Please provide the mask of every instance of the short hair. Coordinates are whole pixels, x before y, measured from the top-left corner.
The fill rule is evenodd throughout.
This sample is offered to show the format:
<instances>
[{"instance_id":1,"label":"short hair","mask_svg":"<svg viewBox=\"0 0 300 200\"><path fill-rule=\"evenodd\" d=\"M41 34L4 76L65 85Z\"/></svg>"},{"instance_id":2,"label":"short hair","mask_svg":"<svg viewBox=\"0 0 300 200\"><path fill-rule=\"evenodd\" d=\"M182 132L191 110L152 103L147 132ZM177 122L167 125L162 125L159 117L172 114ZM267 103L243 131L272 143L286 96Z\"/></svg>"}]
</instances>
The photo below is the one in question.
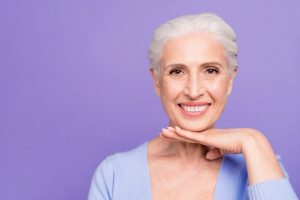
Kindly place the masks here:
<instances>
[{"instance_id":1,"label":"short hair","mask_svg":"<svg viewBox=\"0 0 300 200\"><path fill-rule=\"evenodd\" d=\"M222 18L215 14L211 13L201 13L203 14L188 15L180 16L176 18L172 19L161 25L155 30L148 52L148 56L150 67L155 69L156 72L158 72L160 62L162 57L162 53L164 46L168 40L184 35L184 34L196 32L203 33L208 33L212 35L215 40L219 41L223 45L225 50L227 54L228 68L230 72L238 67L237 57L238 47L236 41L236 35L234 31Z\"/></svg>"}]
</instances>

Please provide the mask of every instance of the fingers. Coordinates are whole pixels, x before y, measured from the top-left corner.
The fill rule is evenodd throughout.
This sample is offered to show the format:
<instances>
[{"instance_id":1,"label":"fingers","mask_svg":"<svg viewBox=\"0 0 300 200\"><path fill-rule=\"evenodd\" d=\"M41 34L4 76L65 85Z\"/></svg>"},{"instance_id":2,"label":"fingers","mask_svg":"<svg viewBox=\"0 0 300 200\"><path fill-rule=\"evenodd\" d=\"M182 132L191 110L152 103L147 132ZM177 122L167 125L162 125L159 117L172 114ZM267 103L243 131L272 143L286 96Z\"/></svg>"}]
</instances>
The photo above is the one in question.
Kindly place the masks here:
<instances>
[{"instance_id":1,"label":"fingers","mask_svg":"<svg viewBox=\"0 0 300 200\"><path fill-rule=\"evenodd\" d=\"M197 143L197 141L194 141L190 139L177 134L176 133L175 129L172 127L167 127L167 129L163 128L161 134L160 132L160 136L166 139L168 139L174 141L180 141L192 143Z\"/></svg>"},{"instance_id":2,"label":"fingers","mask_svg":"<svg viewBox=\"0 0 300 200\"><path fill-rule=\"evenodd\" d=\"M197 143L213 148L210 148L206 156L206 160L214 160L219 158L228 153L242 153L242 147L243 135L245 135L241 129L214 129L216 128L209 129L199 132L188 131L175 126L175 128L171 127L167 127L166 129L162 129L161 137L171 140L176 141L180 141L192 143Z\"/></svg>"},{"instance_id":3,"label":"fingers","mask_svg":"<svg viewBox=\"0 0 300 200\"><path fill-rule=\"evenodd\" d=\"M169 130L171 129L162 129L162 135L166 138L174 140L186 142L193 143L198 143L194 141L193 140L183 137L175 133L177 132L173 131Z\"/></svg>"},{"instance_id":4,"label":"fingers","mask_svg":"<svg viewBox=\"0 0 300 200\"><path fill-rule=\"evenodd\" d=\"M209 137L208 132L209 131L201 132L193 132L185 130L182 129L177 126L175 128L176 133L181 136L192 140L207 146L215 146L215 144L212 144L211 137Z\"/></svg>"},{"instance_id":5,"label":"fingers","mask_svg":"<svg viewBox=\"0 0 300 200\"><path fill-rule=\"evenodd\" d=\"M165 139L167 139L173 141L180 141L192 143L201 143L198 141L196 141L189 138L187 138L187 136L189 137L190 132L179 128L179 127L172 128L174 127L172 127L162 128L162 133L159 135ZM224 151L219 149L220 148L215 148L211 146L207 145L209 148L209 150L206 155L206 159L209 160L214 160L219 158L223 156L224 155ZM204 134L202 133L196 133L199 134ZM199 139L198 137L197 139ZM203 142L202 143L203 145Z\"/></svg>"},{"instance_id":6,"label":"fingers","mask_svg":"<svg viewBox=\"0 0 300 200\"><path fill-rule=\"evenodd\" d=\"M163 128L161 134L160 134L163 138L173 140L177 140L185 142L196 143L201 143L205 145L210 146L209 143L203 141L203 139L199 138L202 136L195 137L195 135L197 135L201 134L205 135L205 133L195 133L178 128L180 127L175 126L175 127L176 128L172 127Z\"/></svg>"},{"instance_id":7,"label":"fingers","mask_svg":"<svg viewBox=\"0 0 300 200\"><path fill-rule=\"evenodd\" d=\"M166 137L182 141L202 144L206 146L210 146L215 147L232 152L237 152L236 148L239 142L237 139L242 134L232 132L230 134L230 130L222 129L209 129L199 132L188 131L180 128L176 125L175 128L171 127L162 130L162 134Z\"/></svg>"},{"instance_id":8,"label":"fingers","mask_svg":"<svg viewBox=\"0 0 300 200\"><path fill-rule=\"evenodd\" d=\"M161 138L172 141L179 141L176 139L174 139L167 136L162 133L159 134Z\"/></svg>"},{"instance_id":9,"label":"fingers","mask_svg":"<svg viewBox=\"0 0 300 200\"><path fill-rule=\"evenodd\" d=\"M200 143L207 146L211 146L223 149L223 148L227 149L227 146L233 143L234 143L234 141L235 135L230 134L229 136L228 131L229 130L221 129L209 129L199 132L195 132L184 130L178 127L175 127L176 133L181 136L184 137L191 139Z\"/></svg>"}]
</instances>

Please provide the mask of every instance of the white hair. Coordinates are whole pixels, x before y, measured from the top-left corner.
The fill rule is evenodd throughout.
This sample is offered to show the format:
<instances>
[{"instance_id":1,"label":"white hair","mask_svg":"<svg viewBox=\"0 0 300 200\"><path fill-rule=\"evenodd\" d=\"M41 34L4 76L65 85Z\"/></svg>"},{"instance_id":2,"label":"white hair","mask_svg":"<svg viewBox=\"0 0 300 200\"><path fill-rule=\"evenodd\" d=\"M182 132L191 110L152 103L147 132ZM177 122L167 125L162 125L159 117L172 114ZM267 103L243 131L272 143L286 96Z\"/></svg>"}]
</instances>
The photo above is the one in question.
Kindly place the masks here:
<instances>
[{"instance_id":1,"label":"white hair","mask_svg":"<svg viewBox=\"0 0 300 200\"><path fill-rule=\"evenodd\" d=\"M159 66L162 56L162 51L167 41L174 38L179 37L187 33L195 32L206 33L210 34L218 41L223 45L226 51L227 55L228 66L229 72L238 67L237 58L238 47L236 41L236 35L234 31L223 19L216 15L211 13L201 13L203 14L187 15L178 17L167 22L159 26L155 31L148 52L148 56L150 67L155 69L157 73L159 70Z\"/></svg>"}]
</instances>

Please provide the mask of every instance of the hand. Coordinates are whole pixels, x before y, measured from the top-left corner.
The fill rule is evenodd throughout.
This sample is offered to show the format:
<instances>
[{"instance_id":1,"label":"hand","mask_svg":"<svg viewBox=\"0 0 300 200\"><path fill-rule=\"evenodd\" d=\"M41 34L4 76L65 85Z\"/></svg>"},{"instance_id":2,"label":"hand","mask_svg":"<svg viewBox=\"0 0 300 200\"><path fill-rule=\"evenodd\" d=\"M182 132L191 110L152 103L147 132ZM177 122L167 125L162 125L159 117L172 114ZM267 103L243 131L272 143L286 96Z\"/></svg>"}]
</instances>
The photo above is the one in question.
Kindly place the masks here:
<instances>
[{"instance_id":1,"label":"hand","mask_svg":"<svg viewBox=\"0 0 300 200\"><path fill-rule=\"evenodd\" d=\"M284 177L283 173L270 144L265 136L256 129L245 128L225 129L209 129L199 132L193 132L181 129L178 127L170 127L162 130L161 136L168 139L200 144L211 147L206 156L206 159L211 160L217 159L227 153L242 153L244 156L248 172L249 184L253 184L267 180Z\"/></svg>"},{"instance_id":2,"label":"hand","mask_svg":"<svg viewBox=\"0 0 300 200\"><path fill-rule=\"evenodd\" d=\"M167 127L167 129L163 129L161 136L170 139L176 140L193 143L198 143L207 146L211 147L206 156L206 159L213 160L221 157L227 153L243 153L243 149L247 142L251 138L258 137L260 134L258 130L252 129L243 128L227 129L208 129L204 131L200 132L193 132L182 129L176 126L175 128L171 127Z\"/></svg>"}]
</instances>

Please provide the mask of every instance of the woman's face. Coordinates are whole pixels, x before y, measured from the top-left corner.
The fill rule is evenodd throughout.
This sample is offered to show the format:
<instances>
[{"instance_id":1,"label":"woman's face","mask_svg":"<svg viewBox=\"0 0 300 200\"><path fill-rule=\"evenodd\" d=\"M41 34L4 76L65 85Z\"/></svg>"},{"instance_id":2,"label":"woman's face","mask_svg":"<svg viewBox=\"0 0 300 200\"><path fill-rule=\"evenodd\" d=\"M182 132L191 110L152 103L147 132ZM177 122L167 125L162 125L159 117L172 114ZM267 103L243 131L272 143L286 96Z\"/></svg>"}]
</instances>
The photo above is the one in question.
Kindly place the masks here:
<instances>
[{"instance_id":1,"label":"woman's face","mask_svg":"<svg viewBox=\"0 0 300 200\"><path fill-rule=\"evenodd\" d=\"M220 116L223 111L227 101L227 97L231 94L233 80L237 71L228 74L226 53L222 45L219 43L208 34L195 33L191 33L168 41L163 49L159 72L156 78L153 70L151 71L157 95L160 96L164 109L170 120L170 126L178 126L184 129L194 131L201 131L213 127L216 121Z\"/></svg>"}]
</instances>

